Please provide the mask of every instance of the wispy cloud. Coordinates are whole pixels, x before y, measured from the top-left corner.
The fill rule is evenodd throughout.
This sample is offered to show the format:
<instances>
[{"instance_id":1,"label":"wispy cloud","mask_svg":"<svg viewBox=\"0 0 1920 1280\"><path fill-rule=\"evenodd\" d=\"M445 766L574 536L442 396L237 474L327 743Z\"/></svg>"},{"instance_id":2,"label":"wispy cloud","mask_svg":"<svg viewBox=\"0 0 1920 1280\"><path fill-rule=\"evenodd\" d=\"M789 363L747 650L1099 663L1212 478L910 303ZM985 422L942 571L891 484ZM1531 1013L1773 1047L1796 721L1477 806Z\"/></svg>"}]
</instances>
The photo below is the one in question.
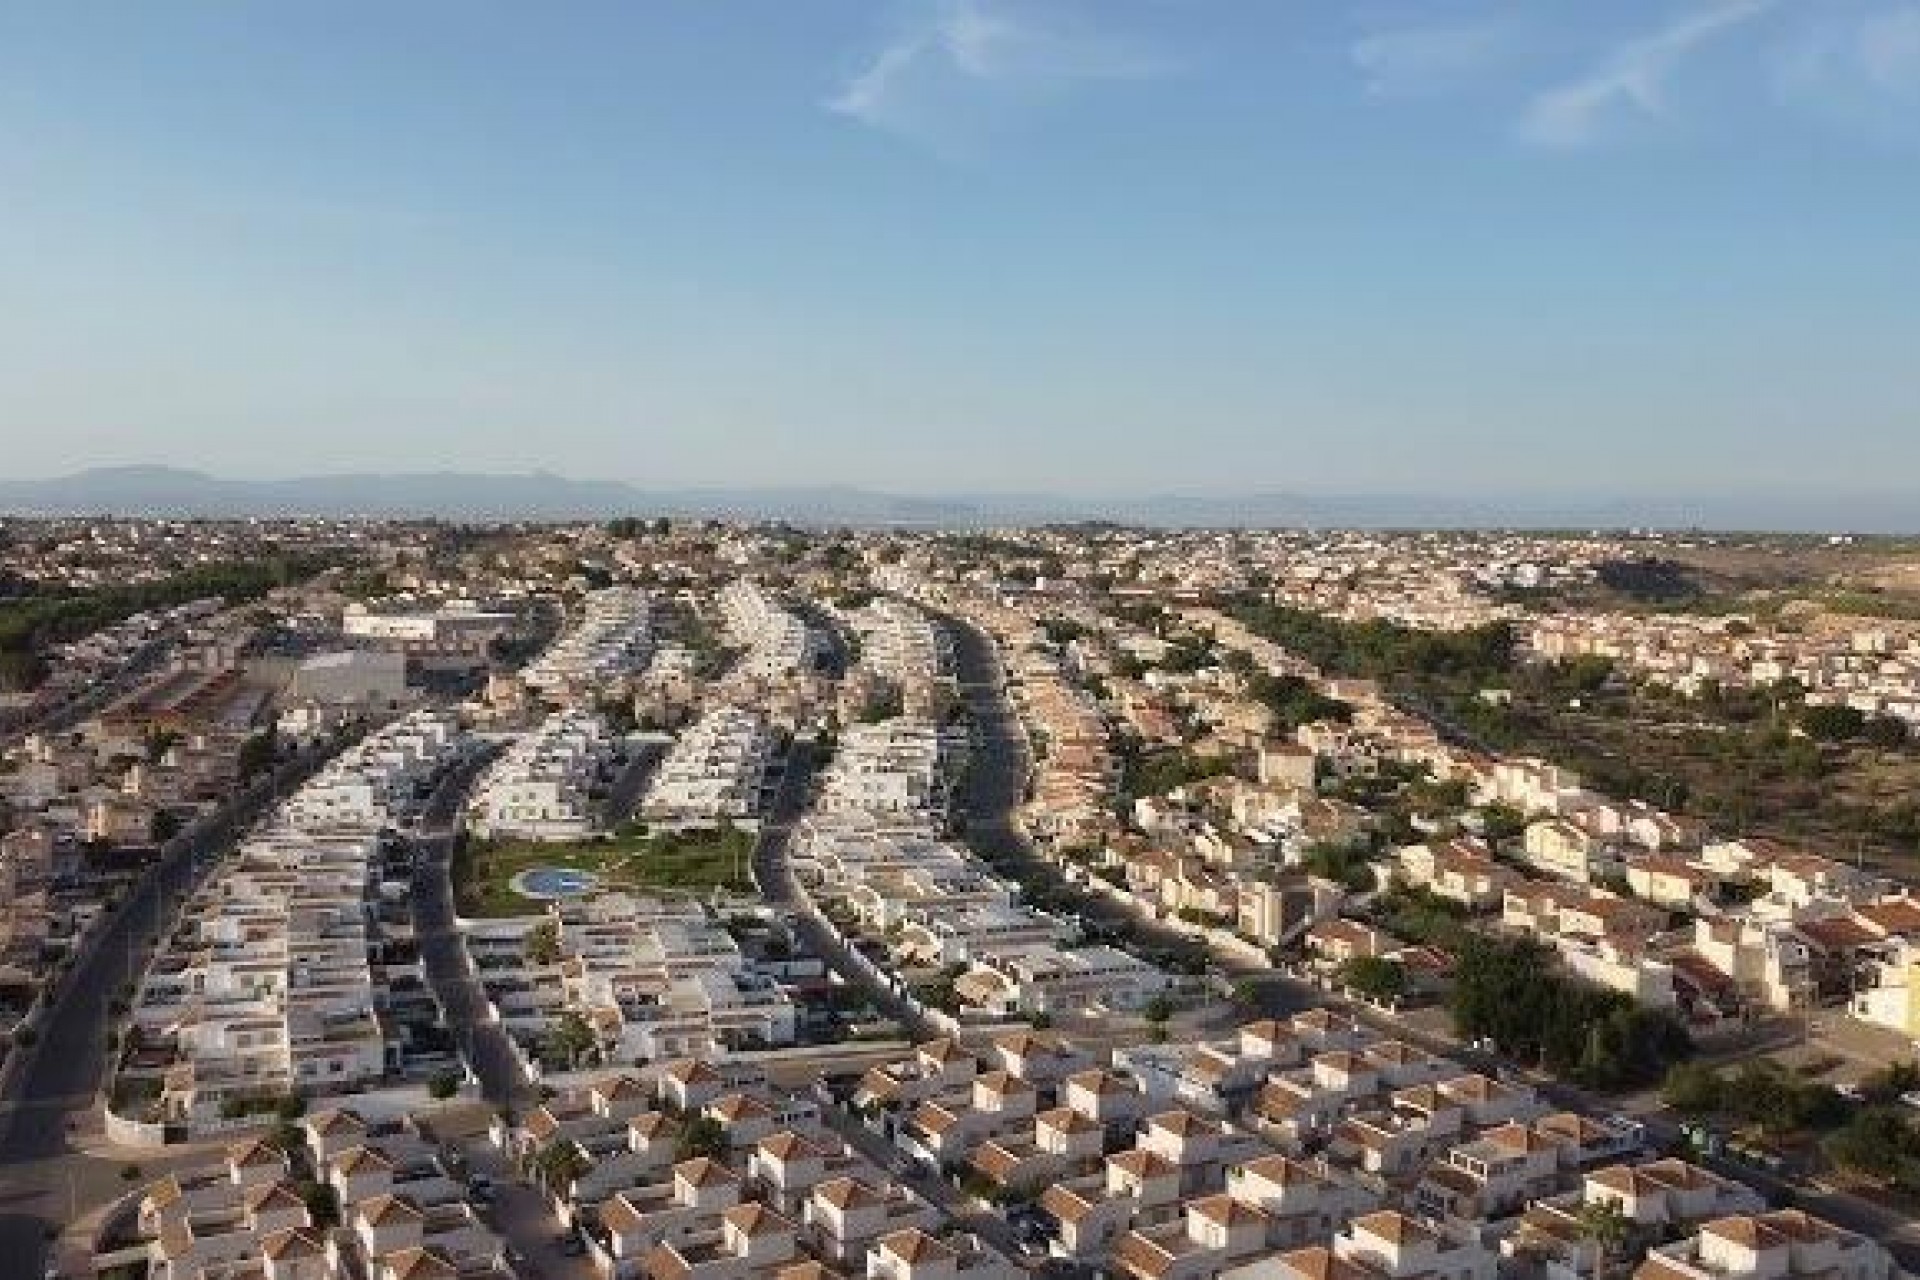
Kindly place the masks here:
<instances>
[{"instance_id":1,"label":"wispy cloud","mask_svg":"<svg viewBox=\"0 0 1920 1280\"><path fill-rule=\"evenodd\" d=\"M1412 97L1447 92L1477 79L1507 54L1513 42L1511 29L1501 23L1489 22L1448 26L1407 27L1369 32L1352 43L1348 54L1369 96L1380 98Z\"/></svg>"},{"instance_id":2,"label":"wispy cloud","mask_svg":"<svg viewBox=\"0 0 1920 1280\"><path fill-rule=\"evenodd\" d=\"M1145 79L1168 74L1173 64L1156 50L1092 24L1080 13L1032 0L1016 5L1005 0L941 0L866 61L823 105L830 111L870 126L940 146L953 140L953 126L1008 97L1032 97L1088 82Z\"/></svg>"},{"instance_id":3,"label":"wispy cloud","mask_svg":"<svg viewBox=\"0 0 1920 1280\"><path fill-rule=\"evenodd\" d=\"M1690 13L1663 28L1620 45L1590 74L1537 95L1528 106L1520 126L1524 138L1542 145L1561 148L1582 146L1596 138L1609 118L1623 112L1652 115L1662 111L1667 84L1688 59L1720 37L1762 16L1775 6L1776 0L1723 0Z\"/></svg>"},{"instance_id":4,"label":"wispy cloud","mask_svg":"<svg viewBox=\"0 0 1920 1280\"><path fill-rule=\"evenodd\" d=\"M1871 83L1880 90L1903 95L1920 94L1920 3L1905 3L1881 12L1869 14L1861 23L1857 46L1860 63Z\"/></svg>"}]
</instances>

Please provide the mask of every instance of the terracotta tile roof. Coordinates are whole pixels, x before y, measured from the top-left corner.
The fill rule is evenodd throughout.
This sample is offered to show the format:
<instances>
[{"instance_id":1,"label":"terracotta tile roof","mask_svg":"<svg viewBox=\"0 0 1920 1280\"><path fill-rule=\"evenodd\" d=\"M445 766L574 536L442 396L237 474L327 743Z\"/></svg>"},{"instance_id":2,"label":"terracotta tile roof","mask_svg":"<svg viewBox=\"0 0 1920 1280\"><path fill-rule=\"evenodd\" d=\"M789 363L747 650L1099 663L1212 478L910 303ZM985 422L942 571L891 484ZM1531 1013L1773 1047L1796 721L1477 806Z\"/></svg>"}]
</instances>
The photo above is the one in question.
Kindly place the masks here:
<instances>
[{"instance_id":1,"label":"terracotta tile roof","mask_svg":"<svg viewBox=\"0 0 1920 1280\"><path fill-rule=\"evenodd\" d=\"M1134 1148L1108 1156L1107 1163L1139 1180L1145 1180L1177 1174L1177 1166L1159 1154L1145 1149Z\"/></svg>"},{"instance_id":2,"label":"terracotta tile roof","mask_svg":"<svg viewBox=\"0 0 1920 1280\"><path fill-rule=\"evenodd\" d=\"M457 1280L458 1270L452 1263L434 1251L416 1246L400 1250L381 1259L381 1263L390 1271L395 1280Z\"/></svg>"},{"instance_id":3,"label":"terracotta tile roof","mask_svg":"<svg viewBox=\"0 0 1920 1280\"><path fill-rule=\"evenodd\" d=\"M616 1194L601 1204L600 1215L602 1223L608 1230L618 1234L636 1231L645 1223L645 1217L624 1194Z\"/></svg>"},{"instance_id":4,"label":"terracotta tile roof","mask_svg":"<svg viewBox=\"0 0 1920 1280\"><path fill-rule=\"evenodd\" d=\"M325 1247L317 1235L307 1228L289 1228L269 1234L260 1242L264 1256L277 1262L317 1258L324 1255Z\"/></svg>"},{"instance_id":5,"label":"terracotta tile roof","mask_svg":"<svg viewBox=\"0 0 1920 1280\"><path fill-rule=\"evenodd\" d=\"M1039 1201L1040 1207L1062 1223L1076 1223L1085 1218L1101 1201L1089 1200L1077 1191L1059 1184L1052 1184L1044 1190Z\"/></svg>"},{"instance_id":6,"label":"terracotta tile roof","mask_svg":"<svg viewBox=\"0 0 1920 1280\"><path fill-rule=\"evenodd\" d=\"M909 1266L925 1263L958 1261L954 1251L918 1228L908 1228L885 1236L879 1242L879 1247Z\"/></svg>"},{"instance_id":7,"label":"terracotta tile roof","mask_svg":"<svg viewBox=\"0 0 1920 1280\"><path fill-rule=\"evenodd\" d=\"M1156 1280L1165 1274L1174 1257L1171 1253L1138 1231L1128 1231L1118 1241L1113 1252L1114 1263L1122 1272L1146 1280Z\"/></svg>"},{"instance_id":8,"label":"terracotta tile roof","mask_svg":"<svg viewBox=\"0 0 1920 1280\"><path fill-rule=\"evenodd\" d=\"M1210 1222L1229 1229L1269 1221L1269 1216L1257 1208L1243 1203L1227 1195L1219 1194L1189 1202L1187 1207L1190 1212Z\"/></svg>"},{"instance_id":9,"label":"terracotta tile roof","mask_svg":"<svg viewBox=\"0 0 1920 1280\"><path fill-rule=\"evenodd\" d=\"M1324 1181L1320 1174L1304 1163L1283 1155L1275 1154L1257 1158L1239 1166L1246 1176L1258 1178L1273 1184L1282 1186L1305 1185Z\"/></svg>"},{"instance_id":10,"label":"terracotta tile roof","mask_svg":"<svg viewBox=\"0 0 1920 1280\"><path fill-rule=\"evenodd\" d=\"M812 1192L814 1197L842 1211L875 1205L882 1202L881 1194L854 1178L842 1176L819 1184Z\"/></svg>"},{"instance_id":11,"label":"terracotta tile roof","mask_svg":"<svg viewBox=\"0 0 1920 1280\"><path fill-rule=\"evenodd\" d=\"M356 1211L358 1216L370 1224L377 1225L396 1218L423 1219L425 1214L411 1202L388 1194L371 1197L358 1205Z\"/></svg>"},{"instance_id":12,"label":"terracotta tile roof","mask_svg":"<svg viewBox=\"0 0 1920 1280\"><path fill-rule=\"evenodd\" d=\"M1200 1137L1216 1135L1220 1132L1219 1126L1191 1112L1178 1110L1159 1113L1149 1118L1148 1125L1152 1128L1181 1137Z\"/></svg>"},{"instance_id":13,"label":"terracotta tile roof","mask_svg":"<svg viewBox=\"0 0 1920 1280\"><path fill-rule=\"evenodd\" d=\"M1400 1246L1433 1242L1436 1238L1433 1233L1398 1210L1384 1210L1352 1219L1351 1225L1355 1230Z\"/></svg>"},{"instance_id":14,"label":"terracotta tile roof","mask_svg":"<svg viewBox=\"0 0 1920 1280\"><path fill-rule=\"evenodd\" d=\"M749 1201L729 1208L722 1213L723 1220L750 1238L764 1236L793 1230L795 1225L758 1202Z\"/></svg>"},{"instance_id":15,"label":"terracotta tile roof","mask_svg":"<svg viewBox=\"0 0 1920 1280\"><path fill-rule=\"evenodd\" d=\"M725 1166L708 1157L697 1157L673 1165L674 1176L697 1188L719 1185L738 1181L737 1176Z\"/></svg>"},{"instance_id":16,"label":"terracotta tile roof","mask_svg":"<svg viewBox=\"0 0 1920 1280\"><path fill-rule=\"evenodd\" d=\"M791 1131L784 1130L761 1140L757 1148L759 1152L779 1161L786 1162L824 1155L819 1148L800 1135Z\"/></svg>"},{"instance_id":17,"label":"terracotta tile roof","mask_svg":"<svg viewBox=\"0 0 1920 1280\"><path fill-rule=\"evenodd\" d=\"M1066 1134L1075 1134L1101 1131L1102 1125L1079 1112L1066 1107L1057 1107L1036 1115L1036 1124Z\"/></svg>"},{"instance_id":18,"label":"terracotta tile roof","mask_svg":"<svg viewBox=\"0 0 1920 1280\"><path fill-rule=\"evenodd\" d=\"M1723 1217L1701 1226L1701 1235L1710 1235L1749 1250L1769 1249L1786 1244L1788 1238L1763 1219L1748 1215Z\"/></svg>"}]
</instances>

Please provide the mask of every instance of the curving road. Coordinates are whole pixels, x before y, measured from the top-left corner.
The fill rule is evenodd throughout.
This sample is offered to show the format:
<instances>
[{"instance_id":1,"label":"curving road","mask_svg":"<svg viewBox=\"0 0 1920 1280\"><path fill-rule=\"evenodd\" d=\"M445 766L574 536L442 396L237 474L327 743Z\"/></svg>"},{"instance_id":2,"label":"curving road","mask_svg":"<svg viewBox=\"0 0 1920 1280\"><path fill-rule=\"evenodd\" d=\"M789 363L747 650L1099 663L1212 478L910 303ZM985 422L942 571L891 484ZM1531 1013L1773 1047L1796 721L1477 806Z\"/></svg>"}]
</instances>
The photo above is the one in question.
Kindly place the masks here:
<instances>
[{"instance_id":1,"label":"curving road","mask_svg":"<svg viewBox=\"0 0 1920 1280\"><path fill-rule=\"evenodd\" d=\"M894 992L872 981L864 966L847 950L794 875L788 856L795 825L807 810L816 765L811 744L797 739L789 750L780 787L758 834L751 869L755 883L767 904L777 910L808 951L822 959L844 982L867 993L875 1006L902 1026L916 1040L932 1038L938 1030Z\"/></svg>"}]
</instances>

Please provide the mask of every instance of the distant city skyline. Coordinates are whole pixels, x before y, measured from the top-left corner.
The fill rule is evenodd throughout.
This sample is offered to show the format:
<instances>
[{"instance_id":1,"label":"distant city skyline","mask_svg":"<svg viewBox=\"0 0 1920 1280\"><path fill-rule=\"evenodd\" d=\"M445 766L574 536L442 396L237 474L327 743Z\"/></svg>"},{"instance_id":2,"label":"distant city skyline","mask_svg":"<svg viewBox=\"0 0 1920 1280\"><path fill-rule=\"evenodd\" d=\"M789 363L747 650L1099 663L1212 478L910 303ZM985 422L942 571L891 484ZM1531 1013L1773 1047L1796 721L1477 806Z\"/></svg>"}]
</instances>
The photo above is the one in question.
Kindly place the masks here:
<instances>
[{"instance_id":1,"label":"distant city skyline","mask_svg":"<svg viewBox=\"0 0 1920 1280\"><path fill-rule=\"evenodd\" d=\"M890 493L1628 495L1900 494L1920 472L1920 163L1920 0L1385 0L1253 6L1135 0L823 0L818 4L339 4L243 8L20 0L0 20L0 475L19 480L120 463L165 463L251 480L359 471L549 472L661 488L847 485Z\"/></svg>"}]
</instances>

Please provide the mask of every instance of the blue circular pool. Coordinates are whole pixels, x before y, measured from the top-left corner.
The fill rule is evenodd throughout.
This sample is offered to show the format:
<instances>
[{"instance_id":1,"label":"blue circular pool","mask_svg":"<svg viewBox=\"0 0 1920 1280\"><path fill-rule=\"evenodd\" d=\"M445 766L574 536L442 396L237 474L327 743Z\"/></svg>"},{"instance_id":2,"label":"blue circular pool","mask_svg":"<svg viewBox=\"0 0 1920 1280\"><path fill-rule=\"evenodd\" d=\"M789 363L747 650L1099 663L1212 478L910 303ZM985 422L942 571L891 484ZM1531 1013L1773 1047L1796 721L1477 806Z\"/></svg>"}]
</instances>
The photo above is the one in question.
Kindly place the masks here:
<instances>
[{"instance_id":1,"label":"blue circular pool","mask_svg":"<svg viewBox=\"0 0 1920 1280\"><path fill-rule=\"evenodd\" d=\"M570 868L542 867L527 870L515 878L513 885L515 891L526 897L547 900L583 896L593 892L598 886L598 877L591 872Z\"/></svg>"}]
</instances>

